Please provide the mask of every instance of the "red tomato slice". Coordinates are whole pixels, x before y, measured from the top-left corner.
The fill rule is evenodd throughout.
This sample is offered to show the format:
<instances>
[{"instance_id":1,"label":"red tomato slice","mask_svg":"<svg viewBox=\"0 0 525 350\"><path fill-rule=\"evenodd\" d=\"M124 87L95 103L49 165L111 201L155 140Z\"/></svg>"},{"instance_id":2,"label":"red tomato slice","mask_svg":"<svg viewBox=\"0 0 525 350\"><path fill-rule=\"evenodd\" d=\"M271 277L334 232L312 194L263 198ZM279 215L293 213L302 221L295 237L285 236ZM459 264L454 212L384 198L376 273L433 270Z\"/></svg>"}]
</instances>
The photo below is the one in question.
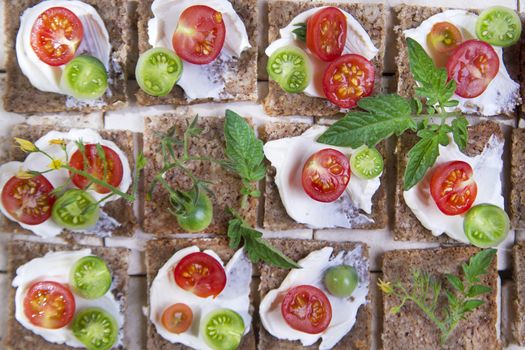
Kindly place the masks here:
<instances>
[{"instance_id":1,"label":"red tomato slice","mask_svg":"<svg viewBox=\"0 0 525 350\"><path fill-rule=\"evenodd\" d=\"M223 14L210 7L202 5L190 6L182 12L175 32L172 38L172 44L175 51L182 59L188 62L201 65L209 63L216 59L223 47L226 33L226 30L222 15Z\"/></svg>"},{"instance_id":2,"label":"red tomato slice","mask_svg":"<svg viewBox=\"0 0 525 350\"><path fill-rule=\"evenodd\" d=\"M2 192L2 205L13 218L18 221L28 225L37 225L47 220L51 215L51 210L56 198L50 193L55 189L51 184L42 174L29 179L21 179L14 176L9 179L4 186Z\"/></svg>"},{"instance_id":3,"label":"red tomato slice","mask_svg":"<svg viewBox=\"0 0 525 350\"><path fill-rule=\"evenodd\" d=\"M193 320L193 314L191 309L188 305L181 303L177 303L169 307L163 312L162 319L162 324L168 331L172 333L179 334L184 332L190 328Z\"/></svg>"},{"instance_id":4,"label":"red tomato slice","mask_svg":"<svg viewBox=\"0 0 525 350\"><path fill-rule=\"evenodd\" d=\"M49 329L56 329L64 327L70 323L74 316L76 305L73 295L68 287L56 282L50 281L41 281L31 285L24 299L24 313L30 322L36 326Z\"/></svg>"},{"instance_id":5,"label":"red tomato slice","mask_svg":"<svg viewBox=\"0 0 525 350\"><path fill-rule=\"evenodd\" d=\"M303 168L302 175L302 184L305 191L312 199L322 202L332 202L339 198L346 188L350 179L351 174L349 160L343 153L333 149L324 149L312 155L306 162Z\"/></svg>"},{"instance_id":6,"label":"red tomato slice","mask_svg":"<svg viewBox=\"0 0 525 350\"><path fill-rule=\"evenodd\" d=\"M302 285L289 289L283 300L281 307L282 316L289 326L296 330L306 333L313 334L318 334L324 331L330 324L332 316L331 304L326 295L322 290L310 285Z\"/></svg>"},{"instance_id":7,"label":"red tomato slice","mask_svg":"<svg viewBox=\"0 0 525 350\"><path fill-rule=\"evenodd\" d=\"M332 61L341 56L344 49L347 35L347 23L346 16L337 7L327 7L317 12L307 20L307 31L306 35L307 47L311 52L322 60L328 62Z\"/></svg>"},{"instance_id":8,"label":"red tomato slice","mask_svg":"<svg viewBox=\"0 0 525 350\"><path fill-rule=\"evenodd\" d=\"M356 54L348 54L340 57L331 63L326 69L323 78L323 90L328 100L342 108L351 108L356 106L358 100L371 94L374 86L375 72L375 68L368 59Z\"/></svg>"},{"instance_id":9,"label":"red tomato slice","mask_svg":"<svg viewBox=\"0 0 525 350\"><path fill-rule=\"evenodd\" d=\"M74 57L75 53L83 38L83 26L79 18L73 12L63 7L52 7L40 14L32 27L30 41L32 48L40 60L51 66L58 66L66 64Z\"/></svg>"},{"instance_id":10,"label":"red tomato slice","mask_svg":"<svg viewBox=\"0 0 525 350\"><path fill-rule=\"evenodd\" d=\"M432 174L430 185L431 194L439 209L446 215L457 215L462 214L469 210L476 198L477 194L477 185L473 178L473 169L468 163L461 161L454 161L439 165L435 169Z\"/></svg>"},{"instance_id":11,"label":"red tomato slice","mask_svg":"<svg viewBox=\"0 0 525 350\"><path fill-rule=\"evenodd\" d=\"M201 252L196 252L188 255L181 259L174 269L174 275L177 285L183 289L191 292L200 297L205 298L212 296L217 297L225 287L226 283L226 275L223 267L216 259L205 253Z\"/></svg>"},{"instance_id":12,"label":"red tomato slice","mask_svg":"<svg viewBox=\"0 0 525 350\"><path fill-rule=\"evenodd\" d=\"M85 159L80 150L78 150L72 155L70 161L70 166L79 170L84 170L98 179L103 181L115 187L119 186L123 177L123 166L119 156L115 151L110 148L105 146L101 146L104 152L106 160L106 176L104 176L104 161L99 156L96 144L89 144L85 145ZM72 174L72 181L79 189L85 189L90 183L89 179L77 174ZM110 189L94 183L94 190L97 192L102 194L110 192ZM85 168L85 164L87 164L87 169Z\"/></svg>"},{"instance_id":13,"label":"red tomato slice","mask_svg":"<svg viewBox=\"0 0 525 350\"><path fill-rule=\"evenodd\" d=\"M449 80L453 79L457 82L456 94L464 98L474 98L482 94L497 74L500 64L498 55L492 46L480 40L468 40L459 45L452 53L446 65Z\"/></svg>"}]
</instances>

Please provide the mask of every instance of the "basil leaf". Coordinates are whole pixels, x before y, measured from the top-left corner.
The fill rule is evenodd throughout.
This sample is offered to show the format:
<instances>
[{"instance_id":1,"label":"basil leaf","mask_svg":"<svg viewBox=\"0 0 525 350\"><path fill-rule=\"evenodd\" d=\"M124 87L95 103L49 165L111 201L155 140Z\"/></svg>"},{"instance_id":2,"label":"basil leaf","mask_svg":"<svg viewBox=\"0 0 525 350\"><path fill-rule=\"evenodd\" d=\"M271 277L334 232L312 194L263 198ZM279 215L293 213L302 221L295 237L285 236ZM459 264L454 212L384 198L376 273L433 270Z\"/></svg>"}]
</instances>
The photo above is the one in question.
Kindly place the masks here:
<instances>
[{"instance_id":1,"label":"basil leaf","mask_svg":"<svg viewBox=\"0 0 525 350\"><path fill-rule=\"evenodd\" d=\"M423 178L427 171L435 162L439 154L439 144L440 138L439 134L434 134L433 136L422 138L408 153L408 160L404 176L404 191L408 190L418 183Z\"/></svg>"},{"instance_id":2,"label":"basil leaf","mask_svg":"<svg viewBox=\"0 0 525 350\"><path fill-rule=\"evenodd\" d=\"M468 140L468 120L463 116L453 120L452 124L452 128L453 136L455 142L459 147L462 151L466 148Z\"/></svg>"}]
</instances>

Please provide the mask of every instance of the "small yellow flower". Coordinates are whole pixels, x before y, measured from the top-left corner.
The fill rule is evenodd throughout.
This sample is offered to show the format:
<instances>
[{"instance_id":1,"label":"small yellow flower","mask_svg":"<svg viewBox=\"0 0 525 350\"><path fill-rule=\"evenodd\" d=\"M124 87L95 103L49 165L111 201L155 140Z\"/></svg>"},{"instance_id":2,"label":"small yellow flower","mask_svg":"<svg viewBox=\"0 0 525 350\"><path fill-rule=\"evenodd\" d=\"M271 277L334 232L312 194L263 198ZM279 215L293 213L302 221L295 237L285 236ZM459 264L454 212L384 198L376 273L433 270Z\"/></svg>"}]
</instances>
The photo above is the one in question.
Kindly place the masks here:
<instances>
[{"instance_id":1,"label":"small yellow flower","mask_svg":"<svg viewBox=\"0 0 525 350\"><path fill-rule=\"evenodd\" d=\"M49 144L52 145L56 145L65 146L66 143L65 143L64 139L53 139L49 141Z\"/></svg>"},{"instance_id":2,"label":"small yellow flower","mask_svg":"<svg viewBox=\"0 0 525 350\"><path fill-rule=\"evenodd\" d=\"M62 161L58 159L54 159L49 165L49 168L56 170L60 169L63 164L63 162Z\"/></svg>"},{"instance_id":3,"label":"small yellow flower","mask_svg":"<svg viewBox=\"0 0 525 350\"><path fill-rule=\"evenodd\" d=\"M380 289L386 294L391 294L393 293L393 289L391 284L390 282L386 282L380 279L378 279L378 283L377 284Z\"/></svg>"},{"instance_id":4,"label":"small yellow flower","mask_svg":"<svg viewBox=\"0 0 525 350\"><path fill-rule=\"evenodd\" d=\"M25 170L21 167L18 172L17 171L16 177L20 179L30 179L34 177L34 174L31 173Z\"/></svg>"},{"instance_id":5,"label":"small yellow flower","mask_svg":"<svg viewBox=\"0 0 525 350\"><path fill-rule=\"evenodd\" d=\"M16 143L18 143L20 149L25 152L29 153L38 151L38 148L31 142L27 140L19 138L15 138Z\"/></svg>"}]
</instances>

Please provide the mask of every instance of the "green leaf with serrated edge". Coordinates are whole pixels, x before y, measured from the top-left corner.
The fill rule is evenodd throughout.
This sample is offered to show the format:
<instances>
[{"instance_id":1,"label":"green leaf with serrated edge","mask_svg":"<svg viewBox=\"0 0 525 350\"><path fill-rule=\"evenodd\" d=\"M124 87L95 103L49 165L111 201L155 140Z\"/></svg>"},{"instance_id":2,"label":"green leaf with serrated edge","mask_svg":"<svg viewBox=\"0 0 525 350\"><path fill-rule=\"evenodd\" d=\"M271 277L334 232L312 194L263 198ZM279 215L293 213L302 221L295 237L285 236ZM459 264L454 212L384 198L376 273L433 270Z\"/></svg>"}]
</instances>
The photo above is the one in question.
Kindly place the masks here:
<instances>
[{"instance_id":1,"label":"green leaf with serrated edge","mask_svg":"<svg viewBox=\"0 0 525 350\"><path fill-rule=\"evenodd\" d=\"M450 274L447 274L445 275L449 283L458 291L462 291L464 290L464 286L463 283L460 278L454 275Z\"/></svg>"},{"instance_id":2,"label":"green leaf with serrated edge","mask_svg":"<svg viewBox=\"0 0 525 350\"><path fill-rule=\"evenodd\" d=\"M240 226L242 225L242 221L238 219L233 219L229 221L229 223L227 233L227 235L229 239L229 247L233 249L237 249L239 246L241 242L242 236L240 232Z\"/></svg>"},{"instance_id":3,"label":"green leaf with serrated edge","mask_svg":"<svg viewBox=\"0 0 525 350\"><path fill-rule=\"evenodd\" d=\"M437 134L431 137L427 137L420 140L416 144L408 153L408 160L404 175L404 190L407 191L419 182L423 178L427 171L435 162L439 154L439 137Z\"/></svg>"},{"instance_id":4,"label":"green leaf with serrated edge","mask_svg":"<svg viewBox=\"0 0 525 350\"><path fill-rule=\"evenodd\" d=\"M474 300L469 300L465 302L462 306L462 311L463 313L470 312L484 304L484 301L482 300L472 299Z\"/></svg>"},{"instance_id":5,"label":"green leaf with serrated edge","mask_svg":"<svg viewBox=\"0 0 525 350\"><path fill-rule=\"evenodd\" d=\"M492 262L497 251L494 249L487 249L479 252L470 258L468 263L464 263L462 266L463 271L467 280L471 283L478 283L480 276L488 273L488 269L492 263Z\"/></svg>"},{"instance_id":6,"label":"green leaf with serrated edge","mask_svg":"<svg viewBox=\"0 0 525 350\"><path fill-rule=\"evenodd\" d=\"M423 47L415 40L411 38L407 38L407 43L409 60L410 70L413 76L414 80L422 84L426 83L430 84L433 79L436 79L431 75L435 72L436 68L433 61L429 55L425 51Z\"/></svg>"},{"instance_id":7,"label":"green leaf with serrated edge","mask_svg":"<svg viewBox=\"0 0 525 350\"><path fill-rule=\"evenodd\" d=\"M394 134L399 135L408 129L416 130L417 126L415 122L411 117L411 109L410 102L396 95L387 95L365 98L359 101L359 106L367 111L365 112L351 112L328 128L317 140L317 142L336 146L357 148L363 145L371 147Z\"/></svg>"},{"instance_id":8,"label":"green leaf with serrated edge","mask_svg":"<svg viewBox=\"0 0 525 350\"><path fill-rule=\"evenodd\" d=\"M305 41L306 41L306 36L307 24L305 23L296 23L298 24L294 24L294 26L299 27L292 31L296 36L298 40Z\"/></svg>"},{"instance_id":9,"label":"green leaf with serrated edge","mask_svg":"<svg viewBox=\"0 0 525 350\"><path fill-rule=\"evenodd\" d=\"M489 287L484 285L474 285L470 287L466 293L467 296L471 298L484 294L490 293L492 290L493 289Z\"/></svg>"},{"instance_id":10,"label":"green leaf with serrated edge","mask_svg":"<svg viewBox=\"0 0 525 350\"><path fill-rule=\"evenodd\" d=\"M457 118L452 121L452 129L454 141L458 146L461 150L465 150L467 144L468 138L468 120L463 116L458 118Z\"/></svg>"}]
</instances>

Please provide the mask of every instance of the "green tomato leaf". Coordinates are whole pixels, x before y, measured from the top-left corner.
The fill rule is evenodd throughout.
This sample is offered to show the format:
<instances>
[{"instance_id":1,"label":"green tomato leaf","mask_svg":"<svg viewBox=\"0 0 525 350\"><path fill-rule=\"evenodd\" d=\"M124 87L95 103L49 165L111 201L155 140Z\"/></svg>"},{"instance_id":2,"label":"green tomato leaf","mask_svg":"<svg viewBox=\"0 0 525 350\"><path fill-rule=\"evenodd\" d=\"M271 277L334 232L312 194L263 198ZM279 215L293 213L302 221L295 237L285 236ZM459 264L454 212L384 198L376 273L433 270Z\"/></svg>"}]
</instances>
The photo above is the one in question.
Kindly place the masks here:
<instances>
[{"instance_id":1,"label":"green tomato leaf","mask_svg":"<svg viewBox=\"0 0 525 350\"><path fill-rule=\"evenodd\" d=\"M493 289L489 287L484 285L474 285L470 287L466 294L468 298L469 297L474 297L485 294L490 293L492 290Z\"/></svg>"},{"instance_id":2,"label":"green tomato leaf","mask_svg":"<svg viewBox=\"0 0 525 350\"><path fill-rule=\"evenodd\" d=\"M293 25L297 27L297 28L292 31L296 36L298 40L300 40L306 42L306 36L307 24L305 23L298 23Z\"/></svg>"},{"instance_id":3,"label":"green tomato leaf","mask_svg":"<svg viewBox=\"0 0 525 350\"><path fill-rule=\"evenodd\" d=\"M464 290L464 286L463 283L460 278L454 275L450 274L446 274L445 276L450 284L458 291L462 292Z\"/></svg>"},{"instance_id":4,"label":"green tomato leaf","mask_svg":"<svg viewBox=\"0 0 525 350\"><path fill-rule=\"evenodd\" d=\"M452 129L454 141L462 151L466 149L468 138L468 120L463 116L453 120L452 125Z\"/></svg>"},{"instance_id":5,"label":"green tomato leaf","mask_svg":"<svg viewBox=\"0 0 525 350\"><path fill-rule=\"evenodd\" d=\"M484 304L484 301L482 300L472 299L474 300L469 300L464 303L462 307L462 311L463 313L470 312Z\"/></svg>"},{"instance_id":6,"label":"green tomato leaf","mask_svg":"<svg viewBox=\"0 0 525 350\"><path fill-rule=\"evenodd\" d=\"M404 176L404 189L408 190L418 183L423 178L427 171L435 162L439 154L439 134L434 134L433 136L422 138L408 153L408 160Z\"/></svg>"},{"instance_id":7,"label":"green tomato leaf","mask_svg":"<svg viewBox=\"0 0 525 350\"><path fill-rule=\"evenodd\" d=\"M487 249L479 252L470 258L468 263L463 263L462 268L466 279L471 283L478 283L480 276L488 273L488 269L492 263L493 259L496 254L496 249Z\"/></svg>"}]
</instances>

